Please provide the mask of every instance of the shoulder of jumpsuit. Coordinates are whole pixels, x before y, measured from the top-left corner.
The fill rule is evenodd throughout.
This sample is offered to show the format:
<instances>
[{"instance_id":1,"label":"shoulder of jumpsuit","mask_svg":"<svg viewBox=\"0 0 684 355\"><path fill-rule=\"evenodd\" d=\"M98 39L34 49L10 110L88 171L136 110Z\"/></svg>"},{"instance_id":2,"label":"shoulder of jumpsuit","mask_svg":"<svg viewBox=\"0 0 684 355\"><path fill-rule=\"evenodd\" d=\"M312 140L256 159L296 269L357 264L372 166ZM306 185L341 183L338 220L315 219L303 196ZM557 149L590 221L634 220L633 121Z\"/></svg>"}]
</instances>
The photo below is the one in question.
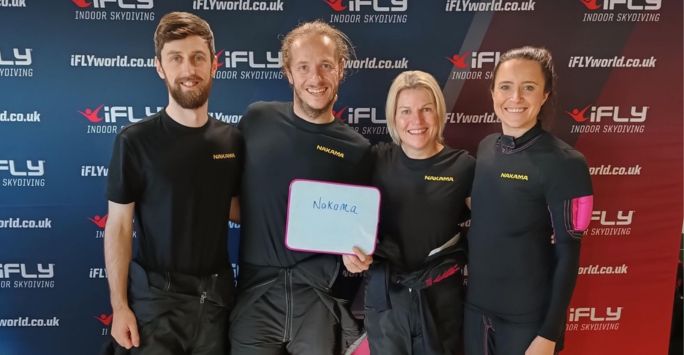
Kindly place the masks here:
<instances>
[{"instance_id":1,"label":"shoulder of jumpsuit","mask_svg":"<svg viewBox=\"0 0 684 355\"><path fill-rule=\"evenodd\" d=\"M136 140L147 136L149 132L157 130L161 128L162 120L162 116L166 116L169 120L171 118L166 115L165 109L162 110L139 121L128 125L121 129L117 136L128 141Z\"/></svg>"},{"instance_id":2,"label":"shoulder of jumpsuit","mask_svg":"<svg viewBox=\"0 0 684 355\"><path fill-rule=\"evenodd\" d=\"M242 132L236 125L220 121L212 118L212 123L210 137L219 141L223 145L235 149L234 153L238 153L238 159L242 159L241 152L245 149L244 144L244 140Z\"/></svg>"},{"instance_id":3,"label":"shoulder of jumpsuit","mask_svg":"<svg viewBox=\"0 0 684 355\"><path fill-rule=\"evenodd\" d=\"M587 162L583 154L562 140L550 134L547 149L548 147L548 154L544 154L544 160L541 165L545 167L544 172L545 183L548 189L548 193L547 200L565 200L581 196L592 195L592 185Z\"/></svg>"},{"instance_id":4,"label":"shoulder of jumpsuit","mask_svg":"<svg viewBox=\"0 0 684 355\"><path fill-rule=\"evenodd\" d=\"M499 132L495 133L492 133L486 136L479 142L476 156L480 156L483 151L483 149L486 149L493 150L496 145L497 140L503 135Z\"/></svg>"},{"instance_id":5,"label":"shoulder of jumpsuit","mask_svg":"<svg viewBox=\"0 0 684 355\"><path fill-rule=\"evenodd\" d=\"M385 162L394 152L395 147L399 147L392 142L379 142L371 145L370 153L374 163Z\"/></svg>"},{"instance_id":6,"label":"shoulder of jumpsuit","mask_svg":"<svg viewBox=\"0 0 684 355\"><path fill-rule=\"evenodd\" d=\"M257 101L248 105L245 112L238 125L238 127L243 134L248 134L250 128L257 124L262 124L265 122L275 122L274 120L287 117L288 112L291 110L291 102L267 101ZM262 128L258 128L259 131Z\"/></svg>"},{"instance_id":7,"label":"shoulder of jumpsuit","mask_svg":"<svg viewBox=\"0 0 684 355\"><path fill-rule=\"evenodd\" d=\"M448 161L452 161L453 164L460 164L467 169L474 169L475 163L475 159L467 150L458 148L454 148L448 145L444 144L444 148L442 152L440 152L439 157L441 157L441 160Z\"/></svg>"},{"instance_id":8,"label":"shoulder of jumpsuit","mask_svg":"<svg viewBox=\"0 0 684 355\"><path fill-rule=\"evenodd\" d=\"M237 125L221 121L221 120L217 119L211 115L209 115L210 121L209 120L210 126L208 127L212 130L219 131L220 134L224 135L228 134L232 137L237 137L241 138L241 133L237 126Z\"/></svg>"},{"instance_id":9,"label":"shoulder of jumpsuit","mask_svg":"<svg viewBox=\"0 0 684 355\"><path fill-rule=\"evenodd\" d=\"M476 160L467 150L461 149L455 149L457 158L455 162L458 166L459 177L462 182L468 181L466 183L469 190L474 178L474 174L476 165ZM470 193L469 191L468 195L469 197Z\"/></svg>"},{"instance_id":10,"label":"shoulder of jumpsuit","mask_svg":"<svg viewBox=\"0 0 684 355\"><path fill-rule=\"evenodd\" d=\"M336 119L330 124L325 126L326 130L325 134L329 136L343 141L361 149L366 150L370 155L371 151L371 144L369 140L360 133L353 129L346 123L340 120Z\"/></svg>"},{"instance_id":11,"label":"shoulder of jumpsuit","mask_svg":"<svg viewBox=\"0 0 684 355\"><path fill-rule=\"evenodd\" d=\"M444 158L440 161L436 163L440 164L445 162L446 168L453 172L454 176L459 182L460 185L465 186L467 193L466 197L469 197L471 193L472 184L474 177L476 164L476 160L466 149L453 148L449 146L445 145L445 149L442 151Z\"/></svg>"}]
</instances>

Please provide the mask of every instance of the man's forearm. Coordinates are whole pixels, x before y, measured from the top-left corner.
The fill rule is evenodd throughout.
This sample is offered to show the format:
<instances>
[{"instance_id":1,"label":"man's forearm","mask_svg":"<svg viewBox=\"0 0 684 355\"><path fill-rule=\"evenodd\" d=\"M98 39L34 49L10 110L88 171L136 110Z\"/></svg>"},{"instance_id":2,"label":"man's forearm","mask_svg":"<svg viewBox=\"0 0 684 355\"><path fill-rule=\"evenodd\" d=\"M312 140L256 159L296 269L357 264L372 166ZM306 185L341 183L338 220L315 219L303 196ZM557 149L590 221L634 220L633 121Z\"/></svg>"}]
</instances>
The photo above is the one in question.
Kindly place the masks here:
<instances>
[{"instance_id":1,"label":"man's forearm","mask_svg":"<svg viewBox=\"0 0 684 355\"><path fill-rule=\"evenodd\" d=\"M132 226L112 225L108 224L105 230L104 245L105 262L106 266L112 309L116 310L122 307L128 307L127 290L128 271L132 253Z\"/></svg>"}]
</instances>

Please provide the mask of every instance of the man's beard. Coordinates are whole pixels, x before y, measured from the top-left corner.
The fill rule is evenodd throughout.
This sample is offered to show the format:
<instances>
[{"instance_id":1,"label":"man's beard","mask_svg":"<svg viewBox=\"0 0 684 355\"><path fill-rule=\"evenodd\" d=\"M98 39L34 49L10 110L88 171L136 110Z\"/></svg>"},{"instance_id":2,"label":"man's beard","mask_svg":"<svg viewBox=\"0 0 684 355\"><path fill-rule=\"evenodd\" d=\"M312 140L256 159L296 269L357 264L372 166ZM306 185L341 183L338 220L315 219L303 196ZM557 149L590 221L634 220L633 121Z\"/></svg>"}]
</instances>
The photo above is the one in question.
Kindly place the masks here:
<instances>
[{"instance_id":1,"label":"man's beard","mask_svg":"<svg viewBox=\"0 0 684 355\"><path fill-rule=\"evenodd\" d=\"M180 78L176 79L173 87L166 78L165 81L166 85L173 99L184 109L197 109L207 102L212 86L212 81L210 78L205 85L202 85L202 79L196 76L189 76L191 77ZM191 80L195 80L199 82L197 90L187 91L183 90L180 83L188 79Z\"/></svg>"},{"instance_id":2,"label":"man's beard","mask_svg":"<svg viewBox=\"0 0 684 355\"><path fill-rule=\"evenodd\" d=\"M319 109L309 106L301 97L298 92L298 90L294 90L294 98L299 106L309 118L317 118L325 113L330 112L336 100L337 96L336 90L330 99L330 100L323 108Z\"/></svg>"}]
</instances>

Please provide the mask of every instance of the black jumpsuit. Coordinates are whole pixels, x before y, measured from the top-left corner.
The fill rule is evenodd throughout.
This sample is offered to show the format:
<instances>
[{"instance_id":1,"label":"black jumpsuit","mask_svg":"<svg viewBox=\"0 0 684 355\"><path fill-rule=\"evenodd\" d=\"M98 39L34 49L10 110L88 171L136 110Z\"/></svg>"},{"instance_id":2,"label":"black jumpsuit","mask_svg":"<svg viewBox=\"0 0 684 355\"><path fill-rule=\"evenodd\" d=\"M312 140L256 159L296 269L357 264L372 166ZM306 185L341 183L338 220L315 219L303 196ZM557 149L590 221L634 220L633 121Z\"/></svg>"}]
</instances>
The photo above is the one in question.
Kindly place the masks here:
<instances>
[{"instance_id":1,"label":"black jumpsuit","mask_svg":"<svg viewBox=\"0 0 684 355\"><path fill-rule=\"evenodd\" d=\"M592 187L586 161L578 151L546 132L538 124L518 138L497 134L490 135L480 143L472 192L472 225L468 236L469 252L469 273L465 325L466 353L470 355L493 354L522 354L537 335L556 342L556 351L561 349L567 308L575 285L579 260L580 238L589 224L592 206ZM551 243L552 234L556 244Z\"/></svg>"},{"instance_id":2,"label":"black jumpsuit","mask_svg":"<svg viewBox=\"0 0 684 355\"><path fill-rule=\"evenodd\" d=\"M130 265L128 291L129 304L139 323L140 347L131 349L130 354L224 354L227 350L227 322L233 296L233 275L227 252L227 228L231 197L238 194L243 146L242 138L237 128L210 118L204 126L196 128L182 126L162 111L148 118L125 128L116 138L108 173L107 195L109 200L121 204L135 203L135 219L138 245L137 254Z\"/></svg>"},{"instance_id":3,"label":"black jumpsuit","mask_svg":"<svg viewBox=\"0 0 684 355\"><path fill-rule=\"evenodd\" d=\"M317 355L338 354L359 336L359 330L343 300L332 298L331 291L341 266L340 256L291 251L285 247L285 227L289 185L294 178L357 184L369 184L371 170L370 143L339 119L327 124L314 124L295 116L292 103L260 102L251 105L238 126L245 138L246 156L241 195L241 213L240 270L236 305L231 317L232 325L230 333L232 355L278 354Z\"/></svg>"},{"instance_id":4,"label":"black jumpsuit","mask_svg":"<svg viewBox=\"0 0 684 355\"><path fill-rule=\"evenodd\" d=\"M463 354L463 302L464 296L462 271L465 265L465 252L462 241L457 241L467 210L465 199L469 197L476 160L465 151L446 147L428 159L412 159L406 156L400 146L393 144L381 144L374 148L376 162L372 182L380 189L382 196L380 231L380 242L369 273L366 295L366 326L371 353L381 355L385 354L448 355Z\"/></svg>"}]
</instances>

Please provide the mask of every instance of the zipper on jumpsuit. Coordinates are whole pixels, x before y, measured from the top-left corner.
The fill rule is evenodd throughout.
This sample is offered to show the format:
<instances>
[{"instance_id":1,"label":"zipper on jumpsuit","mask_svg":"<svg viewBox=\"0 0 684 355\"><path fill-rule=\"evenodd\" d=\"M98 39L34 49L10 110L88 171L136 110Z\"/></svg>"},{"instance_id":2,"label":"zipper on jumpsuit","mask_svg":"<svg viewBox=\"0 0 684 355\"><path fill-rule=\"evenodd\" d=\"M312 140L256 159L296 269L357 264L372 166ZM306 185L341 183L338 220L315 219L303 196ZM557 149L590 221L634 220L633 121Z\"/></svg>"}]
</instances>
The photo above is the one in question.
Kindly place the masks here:
<instances>
[{"instance_id":1,"label":"zipper on jumpsuit","mask_svg":"<svg viewBox=\"0 0 684 355\"><path fill-rule=\"evenodd\" d=\"M195 328L195 333L193 339L196 339L200 330L202 324L202 320L204 313L205 303L207 296L207 290L205 287L205 280L203 277L200 285L201 295L200 293L199 306L197 324ZM211 274L212 284L210 290L213 290L215 286L217 280L218 274Z\"/></svg>"},{"instance_id":2,"label":"zipper on jumpsuit","mask_svg":"<svg viewBox=\"0 0 684 355\"><path fill-rule=\"evenodd\" d=\"M291 336L293 305L292 280L292 269L287 267L285 274L285 301L286 305L285 316L285 320L283 338L283 342L288 342Z\"/></svg>"}]
</instances>

